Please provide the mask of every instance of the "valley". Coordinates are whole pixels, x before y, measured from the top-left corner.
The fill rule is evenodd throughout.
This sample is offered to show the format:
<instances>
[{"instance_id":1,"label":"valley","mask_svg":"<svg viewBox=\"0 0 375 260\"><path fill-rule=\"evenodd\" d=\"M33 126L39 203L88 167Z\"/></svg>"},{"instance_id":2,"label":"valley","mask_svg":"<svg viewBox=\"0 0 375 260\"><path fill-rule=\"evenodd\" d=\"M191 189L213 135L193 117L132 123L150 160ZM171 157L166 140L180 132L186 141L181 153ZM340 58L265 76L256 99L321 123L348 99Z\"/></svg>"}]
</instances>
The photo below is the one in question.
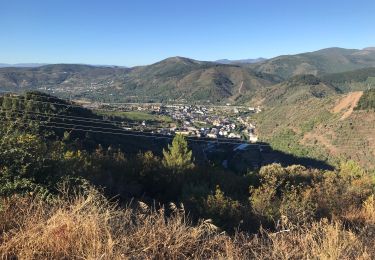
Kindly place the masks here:
<instances>
[{"instance_id":1,"label":"valley","mask_svg":"<svg viewBox=\"0 0 375 260\"><path fill-rule=\"evenodd\" d=\"M31 89L48 93L95 111L106 119L116 121L124 130L169 136L173 136L178 133L194 138L243 141L254 143L262 141L276 149L291 155L314 158L336 166L340 160L355 158L362 166L370 169L375 167L372 138L374 126L372 110L356 109L364 91L375 88L375 68L375 50L370 48L358 50L335 48L329 48L314 52L282 56L270 59L264 59L235 61L223 60L215 62L201 61L180 57L172 57L150 65L129 68L109 66L98 66L67 64L45 65L29 68L16 68L12 67L0 68L0 85L3 93L22 93Z\"/></svg>"},{"instance_id":2,"label":"valley","mask_svg":"<svg viewBox=\"0 0 375 260\"><path fill-rule=\"evenodd\" d=\"M375 0L259 1L240 0L136 1L39 1L13 0L0 2L1 35L0 46L0 259L9 260L69 259L76 260L187 260L213 259L243 260L369 260L375 258Z\"/></svg>"}]
</instances>

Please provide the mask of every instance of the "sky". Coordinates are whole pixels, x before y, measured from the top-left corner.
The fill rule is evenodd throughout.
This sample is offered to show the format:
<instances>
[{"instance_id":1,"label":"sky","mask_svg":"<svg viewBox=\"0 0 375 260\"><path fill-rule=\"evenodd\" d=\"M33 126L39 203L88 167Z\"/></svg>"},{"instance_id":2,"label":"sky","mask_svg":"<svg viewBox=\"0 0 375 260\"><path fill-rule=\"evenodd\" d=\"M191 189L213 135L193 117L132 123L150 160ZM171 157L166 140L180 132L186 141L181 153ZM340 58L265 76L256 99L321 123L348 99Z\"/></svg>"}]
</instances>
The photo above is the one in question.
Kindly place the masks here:
<instances>
[{"instance_id":1,"label":"sky","mask_svg":"<svg viewBox=\"0 0 375 260\"><path fill-rule=\"evenodd\" d=\"M332 47L354 48L359 49L370 46L375 46L375 0L230 0L95 0L0 0L0 63L76 63L130 66L149 64L173 56L182 56L200 60L239 59L264 57L269 58L284 54L292 54Z\"/></svg>"}]
</instances>

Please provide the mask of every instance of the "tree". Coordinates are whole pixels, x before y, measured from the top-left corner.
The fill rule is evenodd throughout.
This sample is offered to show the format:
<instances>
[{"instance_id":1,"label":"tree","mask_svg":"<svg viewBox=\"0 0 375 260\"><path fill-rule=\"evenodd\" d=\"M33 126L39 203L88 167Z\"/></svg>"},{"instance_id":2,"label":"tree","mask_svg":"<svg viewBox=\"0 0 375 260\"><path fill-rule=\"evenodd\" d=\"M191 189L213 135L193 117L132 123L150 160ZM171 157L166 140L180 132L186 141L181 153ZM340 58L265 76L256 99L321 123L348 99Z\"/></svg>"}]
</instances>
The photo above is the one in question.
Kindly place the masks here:
<instances>
[{"instance_id":1,"label":"tree","mask_svg":"<svg viewBox=\"0 0 375 260\"><path fill-rule=\"evenodd\" d=\"M194 166L192 155L192 151L188 149L188 144L184 136L177 134L174 138L172 142L172 145L168 145L168 150L163 149L163 154L164 156L163 161L163 165L168 168L170 168L177 171L181 171L193 168Z\"/></svg>"}]
</instances>

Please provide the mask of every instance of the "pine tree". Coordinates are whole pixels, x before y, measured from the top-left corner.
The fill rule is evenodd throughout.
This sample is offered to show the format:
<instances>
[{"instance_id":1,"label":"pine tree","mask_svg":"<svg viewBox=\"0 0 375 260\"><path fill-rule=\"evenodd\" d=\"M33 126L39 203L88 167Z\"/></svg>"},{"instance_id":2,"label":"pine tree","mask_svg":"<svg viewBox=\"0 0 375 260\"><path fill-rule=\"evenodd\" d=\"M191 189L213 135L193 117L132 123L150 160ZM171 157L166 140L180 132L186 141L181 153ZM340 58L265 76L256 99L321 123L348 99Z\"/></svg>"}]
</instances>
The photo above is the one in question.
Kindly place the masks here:
<instances>
[{"instance_id":1,"label":"pine tree","mask_svg":"<svg viewBox=\"0 0 375 260\"><path fill-rule=\"evenodd\" d=\"M163 149L163 153L164 157L163 160L163 164L165 167L173 169L177 171L181 171L193 168L194 166L192 155L192 151L188 149L188 144L184 136L178 134L174 138L172 142L172 145L168 145L168 150Z\"/></svg>"}]
</instances>

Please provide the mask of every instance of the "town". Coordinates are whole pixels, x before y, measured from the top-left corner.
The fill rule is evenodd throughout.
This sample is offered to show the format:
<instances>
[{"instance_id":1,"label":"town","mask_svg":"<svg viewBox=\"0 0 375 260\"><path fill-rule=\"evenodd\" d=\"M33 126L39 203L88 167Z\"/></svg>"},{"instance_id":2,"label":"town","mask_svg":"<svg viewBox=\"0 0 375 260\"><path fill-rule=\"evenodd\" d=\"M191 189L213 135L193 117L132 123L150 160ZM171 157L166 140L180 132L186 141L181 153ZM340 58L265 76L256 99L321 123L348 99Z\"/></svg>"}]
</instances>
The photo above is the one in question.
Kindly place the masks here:
<instances>
[{"instance_id":1,"label":"town","mask_svg":"<svg viewBox=\"0 0 375 260\"><path fill-rule=\"evenodd\" d=\"M222 106L206 105L176 104L146 103L81 103L83 106L92 109L105 116L119 120L126 115L136 114L141 116L131 122L128 120L122 120L122 127L127 130L132 130L146 132L156 133L164 135L171 135L180 134L191 137L201 137L215 139L235 139L255 143L259 140L256 131L256 125L251 117L252 114L261 112L261 107L255 107L235 106L228 104ZM149 115L143 119L142 115Z\"/></svg>"}]
</instances>

